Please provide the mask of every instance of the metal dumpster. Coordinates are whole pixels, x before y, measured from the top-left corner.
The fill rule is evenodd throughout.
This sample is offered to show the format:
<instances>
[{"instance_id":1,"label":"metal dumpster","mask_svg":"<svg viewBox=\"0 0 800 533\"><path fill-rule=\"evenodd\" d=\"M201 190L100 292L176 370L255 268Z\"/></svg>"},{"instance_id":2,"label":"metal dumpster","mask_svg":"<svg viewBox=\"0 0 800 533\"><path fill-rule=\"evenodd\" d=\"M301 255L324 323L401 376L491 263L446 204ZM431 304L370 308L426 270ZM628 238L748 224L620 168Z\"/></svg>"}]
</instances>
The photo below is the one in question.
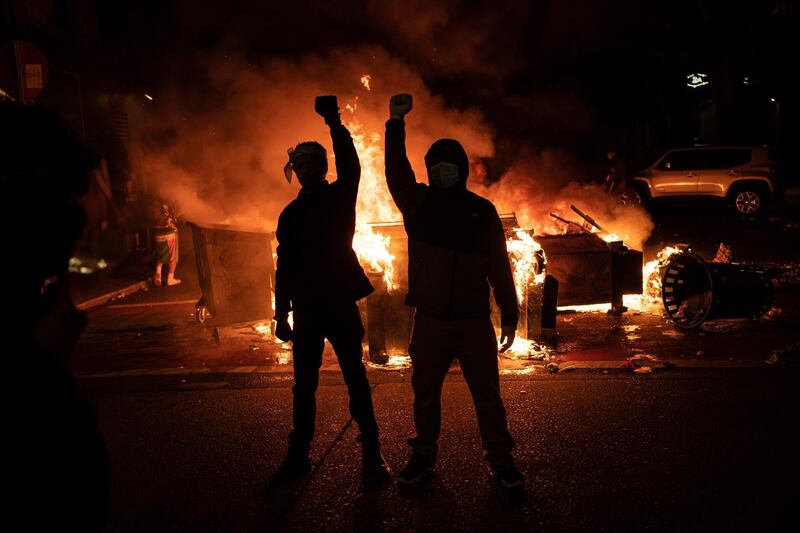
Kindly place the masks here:
<instances>
[{"instance_id":1,"label":"metal dumpster","mask_svg":"<svg viewBox=\"0 0 800 533\"><path fill-rule=\"evenodd\" d=\"M272 319L273 307L271 295L274 279L274 267L271 247L272 233L257 230L226 225L200 225L187 222L191 229L202 296L196 305L198 321L218 325Z\"/></svg>"},{"instance_id":2,"label":"metal dumpster","mask_svg":"<svg viewBox=\"0 0 800 533\"><path fill-rule=\"evenodd\" d=\"M753 265L707 262L694 253L684 252L673 255L663 272L662 283L662 297L666 312L677 326L688 329L699 326L706 320L737 318L759 318L769 310L773 301L773 289L771 280L763 268Z\"/></svg>"}]
</instances>

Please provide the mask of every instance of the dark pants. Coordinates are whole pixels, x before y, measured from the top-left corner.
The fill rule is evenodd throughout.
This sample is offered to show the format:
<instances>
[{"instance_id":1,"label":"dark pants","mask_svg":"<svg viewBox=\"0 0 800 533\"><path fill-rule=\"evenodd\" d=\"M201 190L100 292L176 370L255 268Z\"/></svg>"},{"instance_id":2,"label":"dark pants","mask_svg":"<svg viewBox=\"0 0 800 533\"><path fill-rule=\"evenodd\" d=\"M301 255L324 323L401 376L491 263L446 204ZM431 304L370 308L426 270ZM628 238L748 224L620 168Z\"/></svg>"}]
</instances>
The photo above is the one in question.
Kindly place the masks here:
<instances>
[{"instance_id":1,"label":"dark pants","mask_svg":"<svg viewBox=\"0 0 800 533\"><path fill-rule=\"evenodd\" d=\"M316 409L316 394L325 338L329 340L336 354L350 397L349 406L350 414L357 423L361 432L361 437L365 445L377 444L378 430L373 408L370 386L362 360L362 342L364 331L357 305L351 302L336 305L294 310L293 366L294 370L293 405L293 429L290 435L290 445L297 450L307 451L314 434Z\"/></svg>"},{"instance_id":2,"label":"dark pants","mask_svg":"<svg viewBox=\"0 0 800 533\"><path fill-rule=\"evenodd\" d=\"M493 464L512 464L511 452L515 443L508 430L505 409L500 395L496 337L490 318L455 320L441 320L417 313L415 319L412 338L409 350L413 365L414 417L417 435L408 441L414 451L435 460L438 448L437 443L441 427L441 393L444 380L454 357L458 358L475 407L486 459Z\"/></svg>"}]
</instances>

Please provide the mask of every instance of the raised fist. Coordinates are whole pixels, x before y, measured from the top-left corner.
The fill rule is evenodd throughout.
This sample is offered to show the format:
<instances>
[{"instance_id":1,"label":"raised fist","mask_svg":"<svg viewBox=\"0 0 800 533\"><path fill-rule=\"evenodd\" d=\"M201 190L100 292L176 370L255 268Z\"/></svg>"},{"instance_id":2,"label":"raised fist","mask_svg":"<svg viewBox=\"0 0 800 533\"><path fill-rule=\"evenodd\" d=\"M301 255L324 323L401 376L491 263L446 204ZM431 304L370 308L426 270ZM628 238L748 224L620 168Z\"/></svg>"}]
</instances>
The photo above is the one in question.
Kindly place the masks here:
<instances>
[{"instance_id":1,"label":"raised fist","mask_svg":"<svg viewBox=\"0 0 800 533\"><path fill-rule=\"evenodd\" d=\"M401 119L413 109L413 102L412 97L410 94L403 93L397 94L391 97L390 102L390 114L391 118L396 118Z\"/></svg>"},{"instance_id":2,"label":"raised fist","mask_svg":"<svg viewBox=\"0 0 800 533\"><path fill-rule=\"evenodd\" d=\"M337 117L339 112L338 107L337 97L333 95L327 95L325 96L317 96L315 100L315 111L326 120L333 117Z\"/></svg>"}]
</instances>

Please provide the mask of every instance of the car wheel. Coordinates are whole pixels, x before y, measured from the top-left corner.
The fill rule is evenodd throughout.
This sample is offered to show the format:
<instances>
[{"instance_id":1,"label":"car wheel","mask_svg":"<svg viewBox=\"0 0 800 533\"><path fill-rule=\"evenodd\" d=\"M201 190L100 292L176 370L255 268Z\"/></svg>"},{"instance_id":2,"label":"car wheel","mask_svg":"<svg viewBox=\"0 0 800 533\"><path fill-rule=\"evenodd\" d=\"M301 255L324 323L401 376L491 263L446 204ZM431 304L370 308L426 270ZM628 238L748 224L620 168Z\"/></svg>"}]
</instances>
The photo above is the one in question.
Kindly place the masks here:
<instances>
[{"instance_id":1,"label":"car wheel","mask_svg":"<svg viewBox=\"0 0 800 533\"><path fill-rule=\"evenodd\" d=\"M763 209L764 200L763 195L760 191L747 188L737 192L733 198L733 206L738 214L742 216L751 217L758 215Z\"/></svg>"}]
</instances>

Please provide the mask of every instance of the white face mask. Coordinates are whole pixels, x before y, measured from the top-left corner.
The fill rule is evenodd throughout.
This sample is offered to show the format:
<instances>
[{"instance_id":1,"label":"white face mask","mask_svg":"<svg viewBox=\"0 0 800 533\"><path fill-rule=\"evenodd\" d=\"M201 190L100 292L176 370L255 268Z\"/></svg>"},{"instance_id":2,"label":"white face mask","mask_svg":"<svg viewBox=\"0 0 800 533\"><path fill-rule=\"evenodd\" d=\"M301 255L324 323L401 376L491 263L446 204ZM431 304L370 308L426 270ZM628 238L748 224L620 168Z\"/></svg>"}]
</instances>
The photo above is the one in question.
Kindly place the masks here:
<instances>
[{"instance_id":1,"label":"white face mask","mask_svg":"<svg viewBox=\"0 0 800 533\"><path fill-rule=\"evenodd\" d=\"M431 166L429 173L429 181L432 186L437 188L444 189L451 187L459 181L459 169L457 165L445 162L441 162Z\"/></svg>"}]
</instances>

